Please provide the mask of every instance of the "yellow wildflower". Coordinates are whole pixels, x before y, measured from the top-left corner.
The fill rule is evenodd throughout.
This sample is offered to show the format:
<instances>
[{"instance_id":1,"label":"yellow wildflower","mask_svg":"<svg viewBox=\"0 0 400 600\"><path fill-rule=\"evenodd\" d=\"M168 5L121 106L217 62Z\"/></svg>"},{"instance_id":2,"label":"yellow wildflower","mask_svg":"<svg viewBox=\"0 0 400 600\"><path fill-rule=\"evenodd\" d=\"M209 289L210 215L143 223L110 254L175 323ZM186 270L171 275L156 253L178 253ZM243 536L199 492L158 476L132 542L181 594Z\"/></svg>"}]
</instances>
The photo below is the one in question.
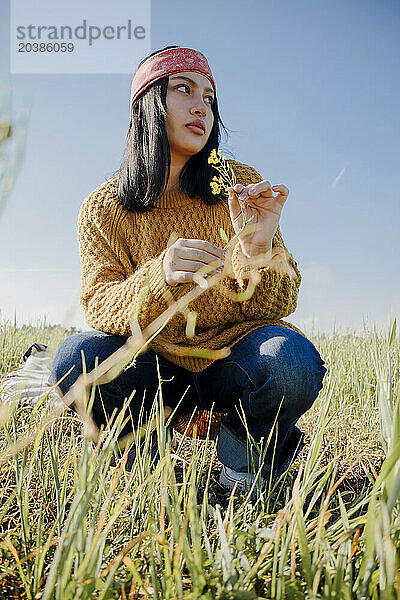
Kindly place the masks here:
<instances>
[{"instance_id":1,"label":"yellow wildflower","mask_svg":"<svg viewBox=\"0 0 400 600\"><path fill-rule=\"evenodd\" d=\"M233 187L236 183L235 175L225 156L223 156L220 150L213 149L210 154L208 159L208 163L213 165L214 168L219 172L220 176L218 177L214 176L210 184L213 194L218 194L222 191L227 197L227 187Z\"/></svg>"},{"instance_id":2,"label":"yellow wildflower","mask_svg":"<svg viewBox=\"0 0 400 600\"><path fill-rule=\"evenodd\" d=\"M222 192L224 196L228 196L227 190L229 187L233 188L237 183L235 174L231 166L228 162L225 156L221 156L221 150L217 153L216 149L212 149L208 158L208 164L210 164L219 172L219 177L213 176L210 182L210 186L213 194L218 195ZM225 244L225 250L229 245L233 246L234 241L239 237L240 232L244 230L245 226L254 219L254 215L249 219L247 219L246 201L239 200L243 221L240 231L229 241L225 232L221 229L220 231L221 237ZM237 199L239 195L235 192Z\"/></svg>"},{"instance_id":3,"label":"yellow wildflower","mask_svg":"<svg viewBox=\"0 0 400 600\"><path fill-rule=\"evenodd\" d=\"M210 154L209 158L208 159L208 163L211 164L218 164L218 162L219 160L215 149L213 149Z\"/></svg>"}]
</instances>

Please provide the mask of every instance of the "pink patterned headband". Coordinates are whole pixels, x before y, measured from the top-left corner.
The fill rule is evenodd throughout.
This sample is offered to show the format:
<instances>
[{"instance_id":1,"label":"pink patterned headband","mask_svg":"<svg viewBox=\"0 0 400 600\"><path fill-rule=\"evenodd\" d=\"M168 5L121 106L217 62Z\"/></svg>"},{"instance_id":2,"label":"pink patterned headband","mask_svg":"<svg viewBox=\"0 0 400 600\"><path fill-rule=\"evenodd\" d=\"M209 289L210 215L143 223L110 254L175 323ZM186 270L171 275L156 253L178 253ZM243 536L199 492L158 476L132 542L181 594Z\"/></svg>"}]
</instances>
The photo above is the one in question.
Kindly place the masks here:
<instances>
[{"instance_id":1,"label":"pink patterned headband","mask_svg":"<svg viewBox=\"0 0 400 600\"><path fill-rule=\"evenodd\" d=\"M132 80L131 91L130 108L137 97L143 92L155 81L165 76L184 71L194 71L202 74L209 79L215 92L216 88L209 64L205 56L200 52L190 48L177 47L168 49L158 53L148 58L136 71Z\"/></svg>"}]
</instances>

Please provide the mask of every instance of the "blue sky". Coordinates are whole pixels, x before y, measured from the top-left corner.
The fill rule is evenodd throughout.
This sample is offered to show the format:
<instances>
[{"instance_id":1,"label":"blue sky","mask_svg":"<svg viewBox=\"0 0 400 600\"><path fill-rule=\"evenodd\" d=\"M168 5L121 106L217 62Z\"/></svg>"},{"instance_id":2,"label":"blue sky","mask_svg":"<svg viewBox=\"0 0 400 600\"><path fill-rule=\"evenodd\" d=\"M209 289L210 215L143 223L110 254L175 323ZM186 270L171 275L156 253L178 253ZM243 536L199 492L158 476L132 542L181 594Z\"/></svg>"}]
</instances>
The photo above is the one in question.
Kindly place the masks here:
<instances>
[{"instance_id":1,"label":"blue sky","mask_svg":"<svg viewBox=\"0 0 400 600\"><path fill-rule=\"evenodd\" d=\"M399 223L399 126L400 82L398 77L400 5L396 0L274 1L265 0L191 3L175 0L153 0L151 7L151 50L174 44L197 48L207 56L215 77L222 120L232 131L221 147L229 155L256 168L272 184L283 183L291 190L279 223L286 246L296 259L303 277L296 312L285 319L306 331L361 330L364 322L384 327L400 311L399 254L397 247ZM130 75L10 75L9 52L9 6L3 1L0 10L0 63L1 83L11 81L15 114L29 104L30 114L24 163L0 222L0 318L12 318L16 310L17 323L36 322L46 316L47 322L87 328L79 302L80 270L76 231L78 210L85 197L120 166L129 120ZM129 1L120 3L129 15Z\"/></svg>"}]
</instances>

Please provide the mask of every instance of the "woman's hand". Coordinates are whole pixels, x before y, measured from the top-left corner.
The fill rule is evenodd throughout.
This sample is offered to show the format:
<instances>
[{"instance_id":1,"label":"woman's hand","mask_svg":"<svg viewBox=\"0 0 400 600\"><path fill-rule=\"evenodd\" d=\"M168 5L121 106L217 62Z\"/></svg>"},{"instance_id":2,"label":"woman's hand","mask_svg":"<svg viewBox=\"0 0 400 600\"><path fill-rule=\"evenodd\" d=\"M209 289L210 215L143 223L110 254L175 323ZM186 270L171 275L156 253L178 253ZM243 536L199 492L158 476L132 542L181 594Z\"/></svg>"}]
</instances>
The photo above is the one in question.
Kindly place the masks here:
<instances>
[{"instance_id":1,"label":"woman's hand","mask_svg":"<svg viewBox=\"0 0 400 600\"><path fill-rule=\"evenodd\" d=\"M203 273L214 275L218 272L221 272L225 262L226 256L224 251L207 241L198 239L189 239L179 238L170 246L163 259L163 266L166 283L173 286L183 283L194 282L194 276L201 268Z\"/></svg>"},{"instance_id":2,"label":"woman's hand","mask_svg":"<svg viewBox=\"0 0 400 600\"><path fill-rule=\"evenodd\" d=\"M240 200L247 201L243 209L246 221L254 217L239 235L239 241L244 255L250 257L265 253L272 248L272 241L278 225L283 206L290 192L284 184L272 186L269 181L261 181L261 182L244 186L238 183L233 187L228 188L228 201L231 219L236 235L243 225L243 217L239 201L234 191L238 193ZM279 193L274 198L273 191Z\"/></svg>"}]
</instances>

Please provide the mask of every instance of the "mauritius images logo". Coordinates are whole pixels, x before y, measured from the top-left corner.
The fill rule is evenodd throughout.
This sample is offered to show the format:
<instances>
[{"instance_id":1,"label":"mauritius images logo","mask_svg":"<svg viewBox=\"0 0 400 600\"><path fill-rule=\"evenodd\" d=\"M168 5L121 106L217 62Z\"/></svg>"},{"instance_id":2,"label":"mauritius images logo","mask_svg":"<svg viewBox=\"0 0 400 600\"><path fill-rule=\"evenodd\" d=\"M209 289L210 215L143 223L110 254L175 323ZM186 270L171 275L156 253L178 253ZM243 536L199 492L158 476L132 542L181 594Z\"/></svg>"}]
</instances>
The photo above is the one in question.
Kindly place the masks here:
<instances>
[{"instance_id":1,"label":"mauritius images logo","mask_svg":"<svg viewBox=\"0 0 400 600\"><path fill-rule=\"evenodd\" d=\"M151 44L150 33L150 0L123 0L116 6L109 3L105 6L97 0L86 0L85 3L70 2L62 12L59 6L55 6L54 0L38 0L34 3L27 0L11 0L11 8L10 39L11 73L46 73L50 74L75 73L126 73L131 74L134 67L144 56L150 53Z\"/></svg>"}]
</instances>

